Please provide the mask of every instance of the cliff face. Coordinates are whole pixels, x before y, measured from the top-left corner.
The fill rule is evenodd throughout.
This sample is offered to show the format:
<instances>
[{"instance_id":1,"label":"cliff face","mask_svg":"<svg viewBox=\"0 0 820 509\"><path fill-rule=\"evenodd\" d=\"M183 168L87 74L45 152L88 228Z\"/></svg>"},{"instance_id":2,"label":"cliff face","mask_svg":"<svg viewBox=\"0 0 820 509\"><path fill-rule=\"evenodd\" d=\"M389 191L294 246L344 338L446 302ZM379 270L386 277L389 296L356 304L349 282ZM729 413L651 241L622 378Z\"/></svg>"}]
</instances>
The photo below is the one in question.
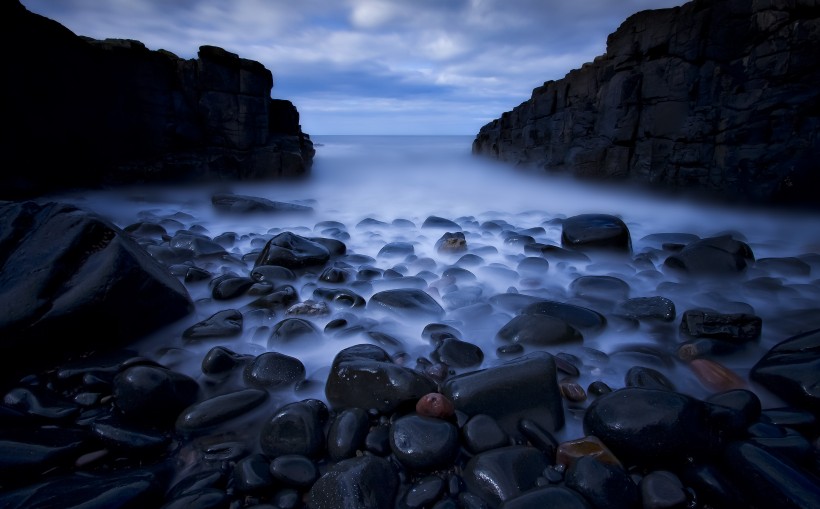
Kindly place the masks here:
<instances>
[{"instance_id":1,"label":"cliff face","mask_svg":"<svg viewBox=\"0 0 820 509\"><path fill-rule=\"evenodd\" d=\"M263 65L213 46L201 46L197 59L184 60L166 51L150 51L139 41L123 40L97 41L75 35L60 24L26 10L18 1L0 2L0 37L6 50L6 70L0 95L4 119L0 151L3 170L0 176L0 198L17 199L59 189L133 183L231 179L260 179L301 175L309 171L315 151L309 137L300 130L298 110L288 101L271 99L272 75Z\"/></svg>"},{"instance_id":2,"label":"cliff face","mask_svg":"<svg viewBox=\"0 0 820 509\"><path fill-rule=\"evenodd\" d=\"M530 99L481 128L473 144L474 153L594 179L620 179L672 189L686 189L754 203L785 203L820 206L820 167L820 3L816 0L694 0L680 7L640 12L628 18L608 39L606 53L557 81L550 81L534 90Z\"/></svg>"}]
</instances>

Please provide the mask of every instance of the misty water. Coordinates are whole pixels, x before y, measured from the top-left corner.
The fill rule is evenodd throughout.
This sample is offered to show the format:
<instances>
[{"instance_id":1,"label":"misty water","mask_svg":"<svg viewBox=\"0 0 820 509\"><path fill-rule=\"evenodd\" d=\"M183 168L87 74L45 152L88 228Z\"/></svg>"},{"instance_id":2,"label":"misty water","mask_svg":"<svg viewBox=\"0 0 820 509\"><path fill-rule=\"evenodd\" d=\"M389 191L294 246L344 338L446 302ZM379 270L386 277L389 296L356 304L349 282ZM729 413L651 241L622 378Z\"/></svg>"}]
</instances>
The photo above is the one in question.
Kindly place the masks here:
<instances>
[{"instance_id":1,"label":"misty water","mask_svg":"<svg viewBox=\"0 0 820 509\"><path fill-rule=\"evenodd\" d=\"M507 360L496 355L498 331L517 311L492 304L491 297L504 293L520 293L554 301L577 302L568 287L580 275L612 275L629 283L629 297L665 296L674 302L678 315L672 323L632 323L614 318L603 332L585 335L583 346L558 346L548 351L574 354L581 364L577 382L585 389L593 380L602 380L615 389L624 386L624 374L630 366L642 365L663 371L681 392L704 398L711 392L675 354L681 313L690 308L707 307L723 313L753 312L763 318L763 335L741 351L717 360L747 380L749 369L770 347L796 333L820 325L820 216L812 213L706 203L612 186L583 183L471 155L472 136L313 136L317 154L309 178L297 181L260 183L241 182L74 193L53 197L98 212L122 228L141 220L175 219L177 223L165 223L170 235L178 228L198 228L213 238L225 232L238 233L231 262L215 261L205 268L215 275L231 271L246 276L253 267L253 254L268 239L283 230L315 238L333 232L347 246L347 257L341 260L354 272L363 264L383 270L393 269L411 279L381 279L340 284L367 299L377 291L412 283L427 291L448 311L442 322L453 324L462 334L462 339L480 346L484 353L482 369ZM751 266L742 279L683 281L663 270L662 238L651 234L684 233L707 237L729 232L752 248L756 259L797 257L812 268L809 274L783 272ZM254 355L267 351L267 331L286 316L246 313L242 337L191 344L183 342L180 331L222 309L240 309L256 297L248 296L225 302L212 300L207 281L186 285L198 306L194 314L138 344L141 353L199 378L202 356L215 345ZM540 243L561 246L561 219L581 213L613 214L623 219L631 233L633 255L589 255L590 262L550 260L548 269L534 272L519 270L519 263L527 256L521 243L505 242L504 230L527 233ZM374 340L364 335L337 337L327 334L321 348L281 350L302 360L313 383L291 397L324 399L322 383L335 354L345 347ZM378 321L378 329L401 341L387 350L396 356L403 353L411 366L434 349L421 333L428 321L379 316L366 308L353 312ZM217 190L312 206L313 213L237 215L216 212L210 198ZM455 282L442 275L464 255L438 253L434 244L447 230L421 227L430 215L456 221L466 236L468 250L483 261L463 266L476 277ZM587 403L570 403L565 436L579 437L579 420ZM410 257L379 255L389 242L410 242L415 250ZM315 272L293 283L302 301L308 300L317 285ZM783 406L780 400L748 381L766 406ZM338 313L308 317L321 331ZM674 359L670 365L652 352L664 352ZM343 227L332 231L330 221L342 223ZM488 221L505 228L486 228Z\"/></svg>"}]
</instances>

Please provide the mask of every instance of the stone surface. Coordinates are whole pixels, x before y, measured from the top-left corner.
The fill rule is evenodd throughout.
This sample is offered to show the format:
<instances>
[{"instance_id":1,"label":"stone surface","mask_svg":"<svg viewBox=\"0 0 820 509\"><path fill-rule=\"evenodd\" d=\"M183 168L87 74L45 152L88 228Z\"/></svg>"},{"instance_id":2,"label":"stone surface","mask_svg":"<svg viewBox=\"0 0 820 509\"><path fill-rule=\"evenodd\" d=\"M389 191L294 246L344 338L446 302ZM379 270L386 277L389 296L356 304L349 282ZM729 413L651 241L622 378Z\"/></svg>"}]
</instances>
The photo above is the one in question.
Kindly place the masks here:
<instances>
[{"instance_id":1,"label":"stone surface","mask_svg":"<svg viewBox=\"0 0 820 509\"><path fill-rule=\"evenodd\" d=\"M45 367L47 363L94 349L112 349L119 347L184 317L194 310L193 303L185 287L130 237L108 220L74 206L58 203L9 202L0 204L0 305L3 311L0 320L0 379L17 374L16 356L26 356L28 367Z\"/></svg>"},{"instance_id":2,"label":"stone surface","mask_svg":"<svg viewBox=\"0 0 820 509\"><path fill-rule=\"evenodd\" d=\"M815 207L820 205L816 192L818 179L815 162L819 159L817 106L820 96L819 14L815 0L745 2L695 0L678 7L641 11L627 18L608 38L606 53L568 73L562 80L549 81L534 89L530 98L481 128L473 143L473 152L517 164L528 164L589 179L626 180L669 190L686 190L692 194L744 201L798 203Z\"/></svg>"},{"instance_id":3,"label":"stone surface","mask_svg":"<svg viewBox=\"0 0 820 509\"><path fill-rule=\"evenodd\" d=\"M76 35L55 21L30 12L16 0L2 3L2 45L16 49L9 53L8 65L16 71L6 80L0 102L14 136L3 136L0 147L4 171L0 181L0 197L17 199L55 190L151 182L176 182L189 180L258 179L305 175L311 167L314 149L309 137L301 131L298 112L290 101L271 98L273 74L261 64L213 46L200 46L197 59L184 60L165 50L150 50L138 41L117 39L94 40ZM46 179L42 169L68 166L84 168L82 172L49 172ZM61 83L60 93L53 93L54 83Z\"/></svg>"}]
</instances>

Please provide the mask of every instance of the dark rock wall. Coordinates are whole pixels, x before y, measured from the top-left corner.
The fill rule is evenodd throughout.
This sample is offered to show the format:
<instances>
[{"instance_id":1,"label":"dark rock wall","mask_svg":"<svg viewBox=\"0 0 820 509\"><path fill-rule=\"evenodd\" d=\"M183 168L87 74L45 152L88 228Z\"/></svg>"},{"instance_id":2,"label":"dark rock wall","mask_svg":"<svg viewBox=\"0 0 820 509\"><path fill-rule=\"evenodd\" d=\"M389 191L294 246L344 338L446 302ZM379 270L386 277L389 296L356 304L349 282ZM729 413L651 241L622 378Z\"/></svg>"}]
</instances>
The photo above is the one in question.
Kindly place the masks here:
<instances>
[{"instance_id":1,"label":"dark rock wall","mask_svg":"<svg viewBox=\"0 0 820 509\"><path fill-rule=\"evenodd\" d=\"M697 190L701 194L758 203L785 203L820 206L820 169L816 168L820 159L820 3L816 0L694 0L680 7L640 12L626 19L608 39L606 53L557 81L549 81L534 90L530 99L481 128L473 143L473 152L513 163L539 166L585 178L626 180L669 189Z\"/></svg>"},{"instance_id":2,"label":"dark rock wall","mask_svg":"<svg viewBox=\"0 0 820 509\"><path fill-rule=\"evenodd\" d=\"M64 188L165 181L271 178L307 174L315 151L309 137L300 130L298 110L287 100L271 99L272 73L261 64L213 46L201 46L197 59L184 60L164 50L152 51L136 40L94 40L78 36L56 22L30 12L16 0L0 2L0 38L6 51L1 93L3 128L0 150L3 170L0 179L0 198L21 198Z\"/></svg>"}]
</instances>

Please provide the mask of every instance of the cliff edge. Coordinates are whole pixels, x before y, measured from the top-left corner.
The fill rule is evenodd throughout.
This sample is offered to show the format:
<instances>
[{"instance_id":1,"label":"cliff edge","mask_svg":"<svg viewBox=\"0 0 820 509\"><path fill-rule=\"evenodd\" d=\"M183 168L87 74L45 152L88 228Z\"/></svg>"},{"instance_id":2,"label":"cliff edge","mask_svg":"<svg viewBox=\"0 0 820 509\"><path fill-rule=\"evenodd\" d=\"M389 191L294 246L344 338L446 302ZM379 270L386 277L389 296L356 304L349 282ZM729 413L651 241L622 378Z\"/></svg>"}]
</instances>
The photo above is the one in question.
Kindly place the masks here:
<instances>
[{"instance_id":1,"label":"cliff edge","mask_svg":"<svg viewBox=\"0 0 820 509\"><path fill-rule=\"evenodd\" d=\"M531 98L481 128L473 143L473 152L506 161L597 180L620 180L740 202L820 207L820 167L820 3L816 0L694 0L679 7L639 12L626 19L608 39L606 53L561 78L534 89Z\"/></svg>"},{"instance_id":2,"label":"cliff edge","mask_svg":"<svg viewBox=\"0 0 820 509\"><path fill-rule=\"evenodd\" d=\"M206 181L229 179L264 179L299 176L309 172L315 151L309 136L301 131L298 111L290 101L270 98L274 80L270 71L261 64L213 46L200 46L197 59L184 60L165 50L152 51L134 40L95 40L78 36L55 21L30 12L16 0L0 2L0 37L6 50L6 72L0 89L3 117L3 133L0 139L0 199L20 199L69 188L85 188L140 183Z\"/></svg>"}]
</instances>

